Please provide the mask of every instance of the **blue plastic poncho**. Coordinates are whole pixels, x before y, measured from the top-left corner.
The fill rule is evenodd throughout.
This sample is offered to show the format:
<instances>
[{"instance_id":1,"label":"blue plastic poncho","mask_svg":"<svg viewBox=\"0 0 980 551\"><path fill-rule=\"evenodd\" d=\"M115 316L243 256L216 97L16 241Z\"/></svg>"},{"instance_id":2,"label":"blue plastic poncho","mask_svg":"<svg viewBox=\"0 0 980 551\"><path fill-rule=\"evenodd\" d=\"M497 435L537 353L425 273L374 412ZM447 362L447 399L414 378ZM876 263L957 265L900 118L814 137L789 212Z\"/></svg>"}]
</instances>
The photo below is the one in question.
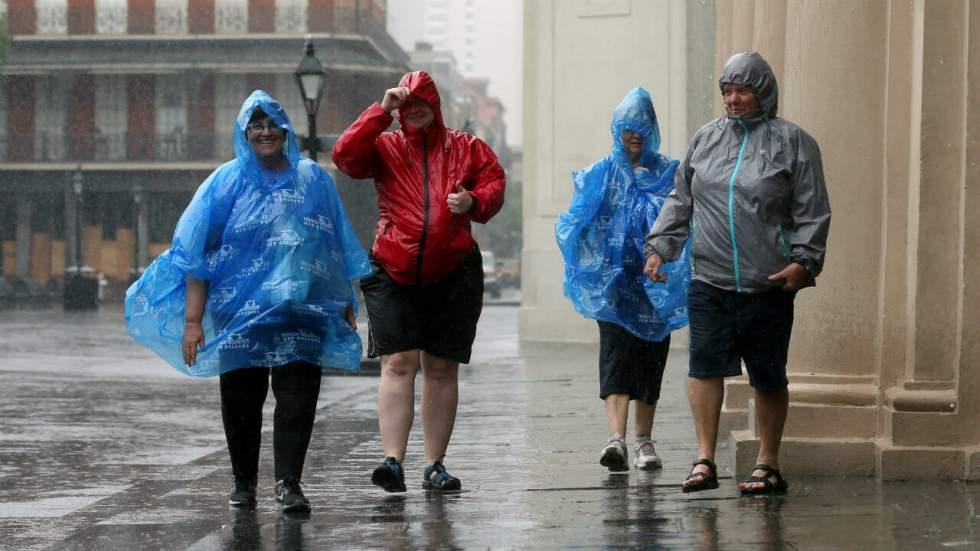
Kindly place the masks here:
<instances>
[{"instance_id":1,"label":"blue plastic poncho","mask_svg":"<svg viewBox=\"0 0 980 551\"><path fill-rule=\"evenodd\" d=\"M254 91L242 106L234 130L235 160L226 163L212 173L200 187L177 224L171 248L156 259L127 291L125 303L126 329L134 339L153 350L181 372L196 376L211 376L244 367L274 367L300 360L324 367L358 370L361 356L361 341L343 317L346 307L357 304L354 281L371 274L370 264L352 229L331 177L313 161L300 156L294 129L281 105L264 91ZM245 135L246 124L257 107L287 132L284 151L289 167L278 172L261 167ZM196 366L185 366L181 354L185 307L185 279L186 275L210 283L204 315L205 346L198 351Z\"/></svg>"},{"instance_id":2,"label":"blue plastic poncho","mask_svg":"<svg viewBox=\"0 0 980 551\"><path fill-rule=\"evenodd\" d=\"M640 338L651 341L660 341L672 331L687 324L687 290L690 280L689 254L686 249L677 261L666 264L661 272L669 275L668 282L653 284L643 273L645 260L642 253L644 241L666 198L674 186L674 174L679 163L657 153L660 143L659 128L651 99L647 91L638 86L629 92L614 112L611 127L613 142L612 153L589 167L573 173L574 193L570 207L556 220L556 239L564 259L564 294L571 300L577 311L587 318L616 323ZM620 138L624 129L641 133L643 145L639 166L634 169Z\"/></svg>"}]
</instances>

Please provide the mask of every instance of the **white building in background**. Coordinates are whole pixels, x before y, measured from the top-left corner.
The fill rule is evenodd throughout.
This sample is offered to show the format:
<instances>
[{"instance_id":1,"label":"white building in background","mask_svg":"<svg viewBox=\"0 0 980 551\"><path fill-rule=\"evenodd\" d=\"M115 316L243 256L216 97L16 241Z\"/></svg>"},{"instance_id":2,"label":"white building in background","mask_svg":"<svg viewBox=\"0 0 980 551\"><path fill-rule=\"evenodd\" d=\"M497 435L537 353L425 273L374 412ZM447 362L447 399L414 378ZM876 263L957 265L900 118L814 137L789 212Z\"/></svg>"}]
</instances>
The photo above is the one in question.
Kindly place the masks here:
<instances>
[{"instance_id":1,"label":"white building in background","mask_svg":"<svg viewBox=\"0 0 980 551\"><path fill-rule=\"evenodd\" d=\"M610 123L613 110L632 87L641 86L650 91L661 127L661 152L675 159L682 156L692 133L710 118L711 103L718 92L714 79L714 6L682 0L620 1L607 0L603 2L539 0L524 3L525 48L524 93L526 113L523 155L524 167L522 281L522 304L519 320L522 341L594 341L598 338L595 323L579 316L562 293L563 262L555 241L555 219L570 203L573 188L570 174L609 154L611 146Z\"/></svg>"},{"instance_id":2,"label":"white building in background","mask_svg":"<svg viewBox=\"0 0 980 551\"><path fill-rule=\"evenodd\" d=\"M469 78L486 78L489 82L487 94L500 99L506 109L507 142L511 145L521 144L523 130L522 81L523 16L521 0L388 0L388 31L407 52L415 49L416 42L427 42L436 50L451 51L457 62L460 75Z\"/></svg>"}]
</instances>

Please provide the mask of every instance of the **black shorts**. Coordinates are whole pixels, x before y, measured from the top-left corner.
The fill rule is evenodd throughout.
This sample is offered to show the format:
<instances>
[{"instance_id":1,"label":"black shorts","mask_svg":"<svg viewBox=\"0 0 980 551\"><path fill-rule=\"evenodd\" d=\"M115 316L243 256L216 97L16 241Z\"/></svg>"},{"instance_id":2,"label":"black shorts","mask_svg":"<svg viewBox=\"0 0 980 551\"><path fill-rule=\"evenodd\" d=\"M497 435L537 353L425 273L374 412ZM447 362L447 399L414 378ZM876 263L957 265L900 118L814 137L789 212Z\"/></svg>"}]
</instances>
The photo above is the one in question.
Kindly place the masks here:
<instances>
[{"instance_id":1,"label":"black shorts","mask_svg":"<svg viewBox=\"0 0 980 551\"><path fill-rule=\"evenodd\" d=\"M483 306L483 278L482 257L478 248L474 248L454 271L437 283L415 286L401 284L392 279L377 260L371 259L373 274L360 282L369 319L368 344L368 356L372 358L410 350L419 349L438 357L461 363L469 363L477 325Z\"/></svg>"},{"instance_id":2,"label":"black shorts","mask_svg":"<svg viewBox=\"0 0 980 551\"><path fill-rule=\"evenodd\" d=\"M600 338L599 364L600 380L600 398L604 400L611 394L629 394L631 400L639 400L647 404L653 404L659 400L662 381L669 349L670 335L659 341L649 341L639 338L617 324L602 321L598 321Z\"/></svg>"},{"instance_id":3,"label":"black shorts","mask_svg":"<svg viewBox=\"0 0 980 551\"><path fill-rule=\"evenodd\" d=\"M751 294L724 290L700 281L691 281L688 295L688 309L690 328L690 353L689 376L695 378L725 377L741 375L741 362L744 361L752 387L763 392L777 392L787 388L786 363L793 323L795 291L785 291L777 288L763 293Z\"/></svg>"}]
</instances>

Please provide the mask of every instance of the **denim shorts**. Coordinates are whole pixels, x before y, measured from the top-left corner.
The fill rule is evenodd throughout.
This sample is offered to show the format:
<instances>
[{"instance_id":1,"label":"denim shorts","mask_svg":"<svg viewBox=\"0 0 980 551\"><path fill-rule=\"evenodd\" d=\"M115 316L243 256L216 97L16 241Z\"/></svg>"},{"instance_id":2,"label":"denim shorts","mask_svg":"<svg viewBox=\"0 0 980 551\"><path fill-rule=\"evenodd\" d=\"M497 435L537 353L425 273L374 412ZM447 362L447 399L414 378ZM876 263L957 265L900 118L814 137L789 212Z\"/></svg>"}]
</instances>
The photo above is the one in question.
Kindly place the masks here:
<instances>
[{"instance_id":1,"label":"denim shorts","mask_svg":"<svg viewBox=\"0 0 980 551\"><path fill-rule=\"evenodd\" d=\"M741 374L741 362L745 364L752 387L763 392L777 392L787 388L786 363L794 316L794 301L796 292L779 289L753 294L724 290L701 281L691 281L688 297L688 308L690 332L689 378L703 378L737 376Z\"/></svg>"}]
</instances>

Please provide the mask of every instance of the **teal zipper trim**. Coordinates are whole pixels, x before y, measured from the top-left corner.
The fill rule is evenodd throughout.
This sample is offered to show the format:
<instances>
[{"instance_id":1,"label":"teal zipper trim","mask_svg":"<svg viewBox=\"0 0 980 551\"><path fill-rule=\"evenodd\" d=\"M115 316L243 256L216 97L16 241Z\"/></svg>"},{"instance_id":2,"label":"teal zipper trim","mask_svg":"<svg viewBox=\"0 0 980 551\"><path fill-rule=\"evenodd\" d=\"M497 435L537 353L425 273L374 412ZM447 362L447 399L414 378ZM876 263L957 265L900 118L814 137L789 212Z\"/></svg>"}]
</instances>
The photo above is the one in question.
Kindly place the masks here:
<instances>
[{"instance_id":1,"label":"teal zipper trim","mask_svg":"<svg viewBox=\"0 0 980 551\"><path fill-rule=\"evenodd\" d=\"M783 250L785 256L790 257L790 249L787 244L784 237L783 230L781 224L777 224L777 227L780 244Z\"/></svg>"},{"instance_id":2,"label":"teal zipper trim","mask_svg":"<svg viewBox=\"0 0 980 551\"><path fill-rule=\"evenodd\" d=\"M747 144L749 131L744 121L737 119L743 131L743 136L735 166L729 181L728 213L733 255L732 254L736 287L737 292L741 292L738 248L736 239L733 213L734 201L734 186L738 172L739 172Z\"/></svg>"}]
</instances>

